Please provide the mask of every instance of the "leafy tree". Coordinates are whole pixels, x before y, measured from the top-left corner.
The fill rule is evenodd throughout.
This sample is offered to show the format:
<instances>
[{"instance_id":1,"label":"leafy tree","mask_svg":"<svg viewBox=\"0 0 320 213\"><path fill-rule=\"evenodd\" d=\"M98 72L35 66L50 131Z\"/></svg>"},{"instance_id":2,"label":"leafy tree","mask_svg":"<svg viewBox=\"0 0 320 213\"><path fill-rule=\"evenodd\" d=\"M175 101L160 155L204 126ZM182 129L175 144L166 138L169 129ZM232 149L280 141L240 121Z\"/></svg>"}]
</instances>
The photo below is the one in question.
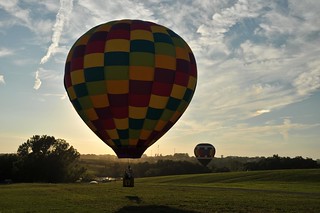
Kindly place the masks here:
<instances>
[{"instance_id":1,"label":"leafy tree","mask_svg":"<svg viewBox=\"0 0 320 213\"><path fill-rule=\"evenodd\" d=\"M15 178L14 177L14 163L17 161L18 157L16 154L1 154L0 157L0 183L2 183L6 182L6 180Z\"/></svg>"},{"instance_id":2,"label":"leafy tree","mask_svg":"<svg viewBox=\"0 0 320 213\"><path fill-rule=\"evenodd\" d=\"M29 182L69 182L77 180L84 173L85 169L78 164L78 160L80 156L76 149L69 145L65 140L61 139L56 139L52 136L43 135L43 136L35 135L26 141L26 142L19 146L17 153L19 159L16 163L16 167L18 168L18 181Z\"/></svg>"}]
</instances>

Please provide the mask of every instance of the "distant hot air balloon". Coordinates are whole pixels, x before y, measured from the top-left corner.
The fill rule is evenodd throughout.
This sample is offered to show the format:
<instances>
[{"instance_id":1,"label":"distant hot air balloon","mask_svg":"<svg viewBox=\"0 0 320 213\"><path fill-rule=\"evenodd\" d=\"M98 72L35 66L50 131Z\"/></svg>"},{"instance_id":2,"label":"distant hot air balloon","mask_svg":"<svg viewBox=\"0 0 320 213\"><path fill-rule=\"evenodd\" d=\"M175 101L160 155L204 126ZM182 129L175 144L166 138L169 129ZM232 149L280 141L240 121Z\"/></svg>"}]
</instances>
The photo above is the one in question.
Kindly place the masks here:
<instances>
[{"instance_id":1,"label":"distant hot air balloon","mask_svg":"<svg viewBox=\"0 0 320 213\"><path fill-rule=\"evenodd\" d=\"M91 29L79 38L72 47L67 58L65 68L64 84L71 102L82 119L97 136L113 149L119 158L140 158L146 149L154 143L172 127L186 109L192 98L196 87L197 79L196 61L188 44L178 35L166 27L150 22L138 20L118 20L99 25Z\"/></svg>"},{"instance_id":2,"label":"distant hot air balloon","mask_svg":"<svg viewBox=\"0 0 320 213\"><path fill-rule=\"evenodd\" d=\"M212 144L206 143L201 143L195 146L194 153L197 159L203 166L207 166L213 158L215 154L216 151L214 146Z\"/></svg>"}]
</instances>

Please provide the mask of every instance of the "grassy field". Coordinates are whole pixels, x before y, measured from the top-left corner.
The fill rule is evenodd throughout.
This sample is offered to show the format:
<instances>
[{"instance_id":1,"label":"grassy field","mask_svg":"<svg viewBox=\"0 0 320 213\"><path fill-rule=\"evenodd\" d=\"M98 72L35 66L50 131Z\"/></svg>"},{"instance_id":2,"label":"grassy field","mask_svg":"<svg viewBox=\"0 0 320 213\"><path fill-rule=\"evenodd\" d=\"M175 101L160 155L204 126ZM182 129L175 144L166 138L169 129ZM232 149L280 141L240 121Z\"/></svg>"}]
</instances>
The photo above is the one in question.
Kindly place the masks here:
<instances>
[{"instance_id":1,"label":"grassy field","mask_svg":"<svg viewBox=\"0 0 320 213\"><path fill-rule=\"evenodd\" d=\"M123 188L121 182L113 182L93 185L85 183L77 184L22 184L0 185L0 213L15 212L115 212L119 213L132 212L173 212L177 213L192 212L316 212L320 212L320 170L291 170L221 173L171 176L136 179L135 188Z\"/></svg>"}]
</instances>

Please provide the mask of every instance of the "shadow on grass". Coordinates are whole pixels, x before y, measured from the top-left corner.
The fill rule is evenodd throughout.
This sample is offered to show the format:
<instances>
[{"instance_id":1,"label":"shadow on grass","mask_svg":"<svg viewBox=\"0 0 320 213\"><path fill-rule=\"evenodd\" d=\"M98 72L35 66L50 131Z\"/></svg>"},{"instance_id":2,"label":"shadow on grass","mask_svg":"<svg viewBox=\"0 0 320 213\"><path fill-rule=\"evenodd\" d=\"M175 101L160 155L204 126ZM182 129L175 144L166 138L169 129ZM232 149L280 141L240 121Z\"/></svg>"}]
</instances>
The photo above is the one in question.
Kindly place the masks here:
<instances>
[{"instance_id":1,"label":"shadow on grass","mask_svg":"<svg viewBox=\"0 0 320 213\"><path fill-rule=\"evenodd\" d=\"M131 201L138 203L138 204L141 203L142 200L137 196L124 196Z\"/></svg>"},{"instance_id":2,"label":"shadow on grass","mask_svg":"<svg viewBox=\"0 0 320 213\"><path fill-rule=\"evenodd\" d=\"M134 212L139 213L151 213L149 212L156 213L198 213L195 211L186 210L170 207L162 205L148 205L146 206L126 206L115 212L118 213L130 213Z\"/></svg>"}]
</instances>

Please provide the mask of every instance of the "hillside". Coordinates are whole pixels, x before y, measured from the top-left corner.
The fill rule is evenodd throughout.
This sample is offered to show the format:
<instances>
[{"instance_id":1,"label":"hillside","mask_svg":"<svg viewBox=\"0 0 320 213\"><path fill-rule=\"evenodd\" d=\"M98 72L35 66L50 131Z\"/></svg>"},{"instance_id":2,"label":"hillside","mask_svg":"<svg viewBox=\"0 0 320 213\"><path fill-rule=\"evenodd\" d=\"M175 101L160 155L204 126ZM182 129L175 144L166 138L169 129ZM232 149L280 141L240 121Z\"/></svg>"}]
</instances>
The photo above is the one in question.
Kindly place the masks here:
<instances>
[{"instance_id":1,"label":"hillside","mask_svg":"<svg viewBox=\"0 0 320 213\"><path fill-rule=\"evenodd\" d=\"M147 212L160 213L164 212L177 213L240 212L268 213L272 212L295 213L305 212L312 213L320 213L320 169L312 169L308 170L293 170L259 171L216 173L168 176L141 178L136 178L135 187L122 187L122 181L116 181L98 184L79 183L67 184L50 184L44 183L22 184L8 184L0 187L0 212L6 213L15 212L89 212L108 213Z\"/></svg>"},{"instance_id":2,"label":"hillside","mask_svg":"<svg viewBox=\"0 0 320 213\"><path fill-rule=\"evenodd\" d=\"M181 184L185 185L197 183L198 184L230 183L249 182L263 182L267 181L272 182L291 182L312 183L316 183L320 184L320 169L304 169L300 170L280 170L260 171L240 172L218 173L195 174L189 175L185 175L165 176L145 178L140 178L139 180L145 183L156 183Z\"/></svg>"},{"instance_id":3,"label":"hillside","mask_svg":"<svg viewBox=\"0 0 320 213\"><path fill-rule=\"evenodd\" d=\"M154 185L164 185L187 186L222 188L234 188L257 189L279 190L301 192L307 190L316 193L320 195L320 169L304 169L300 170L281 170L259 171L240 172L218 173L197 174L185 175L165 176L144 178L140 178L135 182L140 183Z\"/></svg>"}]
</instances>

